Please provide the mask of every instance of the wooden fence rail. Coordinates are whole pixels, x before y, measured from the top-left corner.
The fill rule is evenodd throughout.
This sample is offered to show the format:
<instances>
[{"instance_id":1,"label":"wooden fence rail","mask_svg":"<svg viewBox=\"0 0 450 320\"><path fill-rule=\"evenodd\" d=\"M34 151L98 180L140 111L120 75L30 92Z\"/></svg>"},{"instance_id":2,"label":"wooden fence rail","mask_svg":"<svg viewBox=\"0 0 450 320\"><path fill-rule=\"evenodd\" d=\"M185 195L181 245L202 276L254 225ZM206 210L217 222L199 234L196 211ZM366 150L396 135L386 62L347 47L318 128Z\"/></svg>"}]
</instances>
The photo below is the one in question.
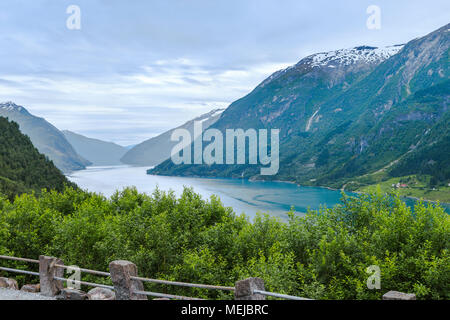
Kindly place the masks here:
<instances>
[{"instance_id":1,"label":"wooden fence rail","mask_svg":"<svg viewBox=\"0 0 450 320\"><path fill-rule=\"evenodd\" d=\"M62 259L40 255L39 260L1 255L0 259L17 261L31 263L39 265L39 272L2 267L0 269L6 272L23 274L35 276L39 276L40 284L40 293L46 296L55 297L65 290L64 285L64 281L70 289L74 284L100 288L114 291L116 300L148 300L148 296L159 298L183 300L202 300L198 298L175 295L163 293L145 291L143 283L145 282L177 286L206 289L211 290L234 291L234 300L265 300L267 296L277 297L281 299L296 300L312 300L306 298L265 291L263 279L255 277L242 280L236 282L234 287L189 283L139 277L137 266L133 263L129 261L121 260L112 261L109 265L109 272L106 272L64 265ZM74 268L81 272L110 278L113 284L113 286L64 278L64 269L74 270ZM383 300L415 300L415 295L392 291L390 291L383 296Z\"/></svg>"}]
</instances>

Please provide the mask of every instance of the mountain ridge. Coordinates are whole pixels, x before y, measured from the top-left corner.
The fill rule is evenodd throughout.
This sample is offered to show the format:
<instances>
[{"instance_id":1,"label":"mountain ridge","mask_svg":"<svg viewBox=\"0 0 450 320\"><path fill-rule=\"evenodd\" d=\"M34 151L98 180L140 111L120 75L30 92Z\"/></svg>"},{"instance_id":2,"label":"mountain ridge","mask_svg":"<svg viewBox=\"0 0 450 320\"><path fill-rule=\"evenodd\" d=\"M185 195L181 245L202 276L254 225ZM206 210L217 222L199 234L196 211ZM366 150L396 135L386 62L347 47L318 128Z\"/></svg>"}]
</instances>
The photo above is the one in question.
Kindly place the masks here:
<instances>
[{"instance_id":1,"label":"mountain ridge","mask_svg":"<svg viewBox=\"0 0 450 320\"><path fill-rule=\"evenodd\" d=\"M89 137L67 130L63 130L62 132L66 138L78 154L92 163L92 165L98 166L119 165L123 164L120 160L123 155L128 151L128 149L115 143Z\"/></svg>"},{"instance_id":2,"label":"mountain ridge","mask_svg":"<svg viewBox=\"0 0 450 320\"><path fill-rule=\"evenodd\" d=\"M121 159L124 164L144 166L152 166L157 165L165 160L170 158L172 148L178 143L170 140L172 132L177 129L187 129L193 137L193 126L195 121L201 121L204 129L208 128L218 120L224 109L217 108L186 122L180 126L165 132L155 137L149 139L131 148Z\"/></svg>"},{"instance_id":3,"label":"mountain ridge","mask_svg":"<svg viewBox=\"0 0 450 320\"><path fill-rule=\"evenodd\" d=\"M83 169L91 163L77 154L71 145L66 139L62 132L43 118L32 115L27 109L10 101L5 103L0 103L0 116L6 117L11 120L19 124L21 132L29 136L33 144L39 151L47 156L62 171L66 173L77 170Z\"/></svg>"},{"instance_id":4,"label":"mountain ridge","mask_svg":"<svg viewBox=\"0 0 450 320\"><path fill-rule=\"evenodd\" d=\"M338 188L360 175L376 171L406 153L411 145L416 145L424 130L448 123L447 117L434 115L447 112L448 94L449 41L448 24L421 38L417 38L403 45L396 46L386 60L368 59L339 59L339 65L334 58L339 54L315 54L302 59L296 64L271 75L248 94L234 102L224 111L221 118L212 127L222 131L233 128L254 129L280 128L280 170L276 176L264 177L258 176L258 166L242 165L175 165L168 160L153 169L149 170L150 174L194 176L244 177L252 179L269 179L291 181L303 184L332 186ZM351 52L366 55L377 48L362 46L351 49L337 50L333 52ZM431 100L419 103L414 94L426 89ZM441 177L441 183L450 177ZM409 100L408 105L401 105ZM389 135L396 137L393 141ZM313 60L319 55L320 59Z\"/></svg>"}]
</instances>

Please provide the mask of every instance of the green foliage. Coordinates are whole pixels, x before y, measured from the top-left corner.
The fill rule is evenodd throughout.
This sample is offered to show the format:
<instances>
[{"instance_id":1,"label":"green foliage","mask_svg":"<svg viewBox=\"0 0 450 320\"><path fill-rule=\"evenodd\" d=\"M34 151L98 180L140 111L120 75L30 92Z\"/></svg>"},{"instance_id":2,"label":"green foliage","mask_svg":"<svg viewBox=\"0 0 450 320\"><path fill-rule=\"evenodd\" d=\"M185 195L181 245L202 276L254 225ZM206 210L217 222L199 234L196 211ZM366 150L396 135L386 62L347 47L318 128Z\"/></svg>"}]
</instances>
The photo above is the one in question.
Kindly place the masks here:
<instances>
[{"instance_id":1,"label":"green foliage","mask_svg":"<svg viewBox=\"0 0 450 320\"><path fill-rule=\"evenodd\" d=\"M450 257L449 253L450 227L449 216L437 205L418 203L413 211L395 195L383 195L380 191L356 198L343 196L341 204L331 209L325 208L299 216L290 211L287 222L265 215L257 215L251 223L247 217L235 215L230 208L225 208L215 196L205 201L191 189L186 188L179 199L171 192L154 191L152 195L141 194L134 188L128 188L116 193L109 199L97 194L66 188L62 193L45 191L38 197L33 194L24 194L11 201L0 195L0 252L22 257L37 258L41 253L62 258L65 263L98 270L108 270L109 262L116 259L127 259L137 264L141 276L195 283L231 286L238 280L253 276L264 278L266 290L318 299L380 299L382 294L390 290L414 293L421 299L450 299ZM151 284L146 284L147 290L214 299L231 299L231 293ZM380 266L381 273L381 290L369 290L366 285L369 275L365 270L372 265ZM83 274L83 280L108 283L109 279ZM31 269L22 263L6 262L1 261L2 265ZM37 280L32 277L18 277L21 282Z\"/></svg>"},{"instance_id":2,"label":"green foliage","mask_svg":"<svg viewBox=\"0 0 450 320\"><path fill-rule=\"evenodd\" d=\"M36 150L29 138L21 133L18 126L15 122L9 122L5 117L0 117L0 193L4 193L11 201L15 195L33 191L40 194L42 188L55 189L61 191L64 189L64 185L72 185L57 168L43 155Z\"/></svg>"},{"instance_id":3,"label":"green foliage","mask_svg":"<svg viewBox=\"0 0 450 320\"><path fill-rule=\"evenodd\" d=\"M390 192L394 189L400 196L420 199L424 199L432 201L440 201L444 208L449 208L450 198L450 187L445 185L443 186L438 183L434 176L422 175L413 175L391 178L384 172L371 175L367 175L356 180L353 180L347 184L346 189L357 190L358 192L367 193L374 192L379 186L383 192ZM398 183L404 185L399 188L395 188Z\"/></svg>"}]
</instances>

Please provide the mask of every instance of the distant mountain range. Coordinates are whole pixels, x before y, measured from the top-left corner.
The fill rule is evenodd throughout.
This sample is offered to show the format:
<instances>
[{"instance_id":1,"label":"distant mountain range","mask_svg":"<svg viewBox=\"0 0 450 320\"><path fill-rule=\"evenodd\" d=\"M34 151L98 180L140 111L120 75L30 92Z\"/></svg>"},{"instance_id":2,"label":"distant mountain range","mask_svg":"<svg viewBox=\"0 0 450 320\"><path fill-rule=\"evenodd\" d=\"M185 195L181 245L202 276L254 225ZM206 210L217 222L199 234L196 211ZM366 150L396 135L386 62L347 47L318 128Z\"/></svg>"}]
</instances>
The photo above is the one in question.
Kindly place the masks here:
<instances>
[{"instance_id":1,"label":"distant mountain range","mask_svg":"<svg viewBox=\"0 0 450 320\"><path fill-rule=\"evenodd\" d=\"M415 39L406 44L382 48L364 46L310 55L295 65L275 73L260 84L249 94L231 104L223 113L219 120L210 127L224 131L228 129L269 129L280 128L280 169L276 176L259 176L259 165L174 165L170 159L147 172L151 174L190 176L237 177L294 181L303 184L353 188L391 177L413 174L428 174L441 184L450 181L450 154L449 141L450 115L448 107L450 86L449 77L449 24L423 37Z\"/></svg>"},{"instance_id":2,"label":"distant mountain range","mask_svg":"<svg viewBox=\"0 0 450 320\"><path fill-rule=\"evenodd\" d=\"M93 165L98 166L119 165L123 163L120 161L121 157L129 150L127 148L111 142L106 142L101 140L90 138L84 136L67 130L62 130L63 133L66 138L74 148L76 152L84 158L89 160Z\"/></svg>"},{"instance_id":3,"label":"distant mountain range","mask_svg":"<svg viewBox=\"0 0 450 320\"><path fill-rule=\"evenodd\" d=\"M30 137L33 144L41 153L46 155L60 170L66 173L76 170L81 170L92 163L80 156L66 139L63 133L44 119L35 116L30 113L23 107L19 106L12 102L5 103L0 103L0 116L5 117L19 124L20 131Z\"/></svg>"},{"instance_id":4,"label":"distant mountain range","mask_svg":"<svg viewBox=\"0 0 450 320\"><path fill-rule=\"evenodd\" d=\"M168 131L158 136L145 141L137 145L123 146L114 143L92 138L67 130L60 131L44 119L34 116L23 107L12 102L0 103L0 115L18 123L22 133L30 137L33 144L40 152L48 157L64 173L85 169L87 165L103 166L127 164L134 165L154 166L169 158L171 149L177 143L170 141L171 134L176 128ZM179 127L189 130L192 135L194 121L201 121L205 129L217 121L224 109L216 109L187 122Z\"/></svg>"},{"instance_id":5,"label":"distant mountain range","mask_svg":"<svg viewBox=\"0 0 450 320\"><path fill-rule=\"evenodd\" d=\"M34 191L39 194L43 188L62 191L65 185L76 186L70 182L66 178L55 165L39 152L33 145L29 137L21 133L17 123L8 121L5 117L0 117L0 194L5 194L10 200L22 193Z\"/></svg>"},{"instance_id":6,"label":"distant mountain range","mask_svg":"<svg viewBox=\"0 0 450 320\"><path fill-rule=\"evenodd\" d=\"M163 133L153 138L147 140L135 146L124 155L121 160L125 164L140 166L154 166L170 158L172 149L178 142L171 141L171 135L173 131L180 128L188 130L193 137L194 121L201 121L202 123L203 129L206 129L215 123L220 117L224 109L215 109L192 120L191 120L180 126Z\"/></svg>"}]
</instances>

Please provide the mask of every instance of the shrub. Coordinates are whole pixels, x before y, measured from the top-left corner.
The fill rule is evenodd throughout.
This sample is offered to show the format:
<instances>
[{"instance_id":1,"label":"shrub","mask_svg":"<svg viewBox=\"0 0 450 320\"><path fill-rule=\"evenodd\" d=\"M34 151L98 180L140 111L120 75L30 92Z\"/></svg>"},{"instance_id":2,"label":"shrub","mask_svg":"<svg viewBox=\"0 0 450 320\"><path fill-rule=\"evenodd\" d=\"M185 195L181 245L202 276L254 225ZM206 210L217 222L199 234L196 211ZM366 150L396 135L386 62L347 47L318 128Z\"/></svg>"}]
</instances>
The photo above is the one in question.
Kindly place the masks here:
<instances>
[{"instance_id":1,"label":"shrub","mask_svg":"<svg viewBox=\"0 0 450 320\"><path fill-rule=\"evenodd\" d=\"M390 290L414 293L421 299L450 299L449 217L439 205L417 203L413 210L394 194L385 195L380 192L356 197L343 196L341 203L332 209L326 207L300 216L290 211L288 220L284 221L265 215L257 215L252 221L244 215L238 216L229 208L225 208L216 196L206 200L187 187L178 199L173 192L163 192L157 189L150 195L141 194L134 188L128 188L116 193L109 199L94 193L89 193L68 187L62 193L43 190L40 195L24 194L11 201L0 195L0 252L21 257L37 258L40 253L61 257L65 263L98 270L107 270L109 262L116 259L125 259L137 263L141 276L197 283L233 286L235 281L251 276L263 277L268 290L317 299L380 299L382 294ZM147 284L146 289L216 299L231 299L231 293ZM366 285L369 275L365 270L372 265L378 265L381 271L381 290L369 290ZM97 277L86 275L84 279L90 281L102 281ZM31 281L26 277L16 277L22 281Z\"/></svg>"}]
</instances>

